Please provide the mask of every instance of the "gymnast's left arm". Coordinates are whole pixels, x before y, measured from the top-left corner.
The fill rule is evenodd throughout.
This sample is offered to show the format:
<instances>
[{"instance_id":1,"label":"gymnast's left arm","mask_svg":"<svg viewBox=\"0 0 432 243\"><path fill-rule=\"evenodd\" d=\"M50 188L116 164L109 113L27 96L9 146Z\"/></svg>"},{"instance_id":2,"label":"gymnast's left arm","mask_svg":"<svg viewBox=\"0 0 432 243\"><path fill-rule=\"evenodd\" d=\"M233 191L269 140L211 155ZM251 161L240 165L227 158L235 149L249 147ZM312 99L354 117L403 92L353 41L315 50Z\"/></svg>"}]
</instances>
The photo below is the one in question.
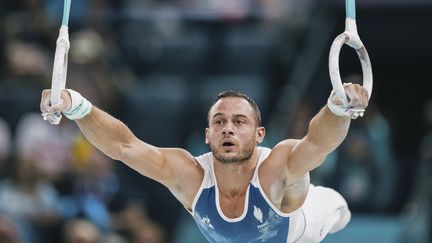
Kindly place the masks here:
<instances>
[{"instance_id":1,"label":"gymnast's left arm","mask_svg":"<svg viewBox=\"0 0 432 243\"><path fill-rule=\"evenodd\" d=\"M310 122L306 136L299 140L286 139L274 147L272 153L279 154L280 158L285 158L287 167L287 171L292 179L300 178L307 172L312 170L322 164L328 154L334 150L340 145L347 135L352 118L358 118L349 115L338 112L335 115L334 107L345 108L351 112L352 110L359 111L364 111L368 104L368 93L361 85L348 83L344 85L348 104L344 104L344 101L338 97L332 92L328 101L328 105L324 106Z\"/></svg>"}]
</instances>

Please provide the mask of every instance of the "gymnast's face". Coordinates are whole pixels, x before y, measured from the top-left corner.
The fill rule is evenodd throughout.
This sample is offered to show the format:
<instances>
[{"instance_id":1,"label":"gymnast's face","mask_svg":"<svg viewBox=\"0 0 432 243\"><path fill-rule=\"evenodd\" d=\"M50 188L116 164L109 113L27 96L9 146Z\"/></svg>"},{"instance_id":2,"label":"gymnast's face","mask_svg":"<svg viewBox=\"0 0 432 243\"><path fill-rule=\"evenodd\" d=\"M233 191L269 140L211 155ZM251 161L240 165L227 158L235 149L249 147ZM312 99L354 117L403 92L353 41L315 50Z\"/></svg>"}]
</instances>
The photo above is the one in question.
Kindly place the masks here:
<instances>
[{"instance_id":1,"label":"gymnast's face","mask_svg":"<svg viewBox=\"0 0 432 243\"><path fill-rule=\"evenodd\" d=\"M206 138L205 142L210 145L211 150L216 159L223 163L228 163L245 162L252 156L257 144L262 142L265 134L265 129L262 127L258 127L255 112L251 105L245 99L238 97L225 97L217 101L211 108L208 115L209 126L206 130Z\"/></svg>"}]
</instances>

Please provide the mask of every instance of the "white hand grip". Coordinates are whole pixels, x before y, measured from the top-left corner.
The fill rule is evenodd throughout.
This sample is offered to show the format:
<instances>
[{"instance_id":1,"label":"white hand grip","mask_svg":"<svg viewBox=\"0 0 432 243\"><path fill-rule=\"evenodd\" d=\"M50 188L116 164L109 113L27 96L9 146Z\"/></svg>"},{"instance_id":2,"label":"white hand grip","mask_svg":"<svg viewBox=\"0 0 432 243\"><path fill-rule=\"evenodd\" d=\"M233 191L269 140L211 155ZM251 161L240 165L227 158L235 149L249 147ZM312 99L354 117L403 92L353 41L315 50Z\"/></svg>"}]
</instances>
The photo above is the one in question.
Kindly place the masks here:
<instances>
[{"instance_id":1,"label":"white hand grip","mask_svg":"<svg viewBox=\"0 0 432 243\"><path fill-rule=\"evenodd\" d=\"M339 68L339 57L341 48L345 44L354 44L350 42L351 36L346 31L335 38L333 42L330 50L329 61L329 69L330 77L332 84L334 90L337 96L343 99L345 104L348 103L344 88L341 80ZM368 92L369 99L371 97L372 91L373 82L372 71L371 63L366 49L362 43L359 48L355 48L361 62L363 77L363 86ZM355 35L358 39L353 42L358 45L360 39L358 37L358 35Z\"/></svg>"},{"instance_id":2,"label":"white hand grip","mask_svg":"<svg viewBox=\"0 0 432 243\"><path fill-rule=\"evenodd\" d=\"M56 48L54 60L52 77L51 90L51 105L55 105L61 103L61 91L65 88L67 71L68 59L68 51L70 46L68 32L68 26L62 25L59 32L59 36L56 43ZM62 117L60 113L55 113L49 120L51 124L58 125Z\"/></svg>"}]
</instances>

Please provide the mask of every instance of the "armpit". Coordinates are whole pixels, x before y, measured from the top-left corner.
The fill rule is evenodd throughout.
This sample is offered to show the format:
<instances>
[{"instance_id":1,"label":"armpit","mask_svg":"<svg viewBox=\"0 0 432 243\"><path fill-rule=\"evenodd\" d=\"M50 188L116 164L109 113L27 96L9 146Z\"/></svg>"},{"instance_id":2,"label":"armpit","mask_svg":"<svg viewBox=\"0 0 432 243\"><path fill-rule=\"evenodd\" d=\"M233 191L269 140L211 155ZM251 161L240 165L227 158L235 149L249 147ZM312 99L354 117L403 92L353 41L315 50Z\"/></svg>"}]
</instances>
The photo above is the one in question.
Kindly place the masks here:
<instances>
[{"instance_id":1,"label":"armpit","mask_svg":"<svg viewBox=\"0 0 432 243\"><path fill-rule=\"evenodd\" d=\"M304 202L306 198L309 189L310 181L309 172L300 178L295 182L285 187L285 191L282 202L281 207L283 212L291 212L295 210L300 207Z\"/></svg>"}]
</instances>

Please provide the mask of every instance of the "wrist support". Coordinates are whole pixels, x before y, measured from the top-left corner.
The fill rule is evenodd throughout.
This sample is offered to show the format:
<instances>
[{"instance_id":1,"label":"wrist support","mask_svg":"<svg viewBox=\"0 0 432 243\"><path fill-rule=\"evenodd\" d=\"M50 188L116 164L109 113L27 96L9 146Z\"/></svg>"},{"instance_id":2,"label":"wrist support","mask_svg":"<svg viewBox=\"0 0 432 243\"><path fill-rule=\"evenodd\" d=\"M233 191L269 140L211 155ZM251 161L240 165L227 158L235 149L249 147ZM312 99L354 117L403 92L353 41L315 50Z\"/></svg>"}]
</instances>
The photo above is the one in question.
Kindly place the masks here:
<instances>
[{"instance_id":1,"label":"wrist support","mask_svg":"<svg viewBox=\"0 0 432 243\"><path fill-rule=\"evenodd\" d=\"M70 89L66 89L70 95L71 99L71 105L70 109L63 111L63 113L68 119L72 120L76 120L81 119L90 113L92 106L92 104L79 93L75 91Z\"/></svg>"}]
</instances>

